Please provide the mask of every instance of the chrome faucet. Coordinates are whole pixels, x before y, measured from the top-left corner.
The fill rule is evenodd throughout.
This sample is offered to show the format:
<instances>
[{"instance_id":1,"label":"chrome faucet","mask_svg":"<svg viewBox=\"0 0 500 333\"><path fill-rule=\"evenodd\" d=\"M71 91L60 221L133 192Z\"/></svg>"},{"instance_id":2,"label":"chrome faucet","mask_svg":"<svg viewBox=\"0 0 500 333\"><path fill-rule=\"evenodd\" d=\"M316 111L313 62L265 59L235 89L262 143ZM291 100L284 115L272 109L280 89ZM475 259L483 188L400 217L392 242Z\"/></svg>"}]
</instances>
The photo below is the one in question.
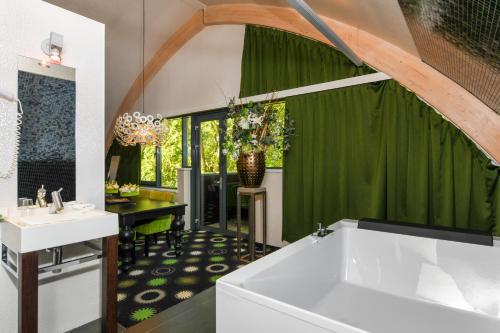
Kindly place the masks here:
<instances>
[{"instance_id":1,"label":"chrome faucet","mask_svg":"<svg viewBox=\"0 0 500 333\"><path fill-rule=\"evenodd\" d=\"M41 185L41 189L40 187L37 192L37 197L36 202L38 203L39 207L47 207L46 194L46 190L44 187L44 185Z\"/></svg>"},{"instance_id":2,"label":"chrome faucet","mask_svg":"<svg viewBox=\"0 0 500 333\"><path fill-rule=\"evenodd\" d=\"M318 223L318 228L314 235L320 237L324 237L328 235L330 231L325 227L322 226L322 223Z\"/></svg>"},{"instance_id":3,"label":"chrome faucet","mask_svg":"<svg viewBox=\"0 0 500 333\"><path fill-rule=\"evenodd\" d=\"M55 214L63 210L64 209L64 205L60 194L63 189L64 188L60 188L58 191L54 191L51 193L52 199L52 205L50 206L49 213L51 214Z\"/></svg>"}]
</instances>

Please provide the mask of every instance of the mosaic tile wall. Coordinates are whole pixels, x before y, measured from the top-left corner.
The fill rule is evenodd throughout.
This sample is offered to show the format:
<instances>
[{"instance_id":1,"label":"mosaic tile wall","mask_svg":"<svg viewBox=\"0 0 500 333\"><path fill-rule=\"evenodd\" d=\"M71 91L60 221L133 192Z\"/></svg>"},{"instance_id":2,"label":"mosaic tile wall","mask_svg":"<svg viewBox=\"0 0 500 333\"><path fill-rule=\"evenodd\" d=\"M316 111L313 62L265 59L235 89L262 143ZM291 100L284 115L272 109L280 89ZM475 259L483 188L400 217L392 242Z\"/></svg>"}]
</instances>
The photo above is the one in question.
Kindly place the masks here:
<instances>
[{"instance_id":1,"label":"mosaic tile wall","mask_svg":"<svg viewBox=\"0 0 500 333\"><path fill-rule=\"evenodd\" d=\"M76 169L75 126L75 101L76 95L75 82L19 71L18 76L18 95L23 105L24 112L22 125L18 163L18 197L26 197L35 199L37 189L44 183L50 202L50 192L61 187L64 189L61 194L64 201L75 200Z\"/></svg>"},{"instance_id":2,"label":"mosaic tile wall","mask_svg":"<svg viewBox=\"0 0 500 333\"><path fill-rule=\"evenodd\" d=\"M496 0L398 0L422 60L459 84L477 97L496 112L500 114L500 1Z\"/></svg>"}]
</instances>

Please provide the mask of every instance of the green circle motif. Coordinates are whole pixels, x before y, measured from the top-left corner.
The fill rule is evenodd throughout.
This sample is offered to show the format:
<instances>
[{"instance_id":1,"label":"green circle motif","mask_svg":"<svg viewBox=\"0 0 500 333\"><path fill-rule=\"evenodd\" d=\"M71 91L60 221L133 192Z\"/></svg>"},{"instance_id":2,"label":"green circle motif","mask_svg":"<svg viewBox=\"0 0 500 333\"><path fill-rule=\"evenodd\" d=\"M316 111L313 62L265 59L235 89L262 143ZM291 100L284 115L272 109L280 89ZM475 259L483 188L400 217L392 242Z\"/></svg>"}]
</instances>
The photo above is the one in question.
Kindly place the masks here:
<instances>
[{"instance_id":1,"label":"green circle motif","mask_svg":"<svg viewBox=\"0 0 500 333\"><path fill-rule=\"evenodd\" d=\"M175 280L175 284L184 286L193 285L197 284L199 281L199 277L195 276L182 276Z\"/></svg>"},{"instance_id":2,"label":"green circle motif","mask_svg":"<svg viewBox=\"0 0 500 333\"><path fill-rule=\"evenodd\" d=\"M226 247L226 244L224 243L217 243L212 246L216 248L221 248Z\"/></svg>"},{"instance_id":3,"label":"green circle motif","mask_svg":"<svg viewBox=\"0 0 500 333\"><path fill-rule=\"evenodd\" d=\"M210 277L209 280L211 283L215 283L216 281L217 280L223 276L224 275L214 275Z\"/></svg>"},{"instance_id":4,"label":"green circle motif","mask_svg":"<svg viewBox=\"0 0 500 333\"><path fill-rule=\"evenodd\" d=\"M165 265L173 265L177 263L178 261L177 259L169 258L171 259L167 259L162 262Z\"/></svg>"},{"instance_id":5,"label":"green circle motif","mask_svg":"<svg viewBox=\"0 0 500 333\"><path fill-rule=\"evenodd\" d=\"M196 257L192 257L188 258L184 261L187 263L191 264L200 262L201 259Z\"/></svg>"},{"instance_id":6,"label":"green circle motif","mask_svg":"<svg viewBox=\"0 0 500 333\"><path fill-rule=\"evenodd\" d=\"M118 288L128 288L134 286L137 282L138 281L131 279L127 279L129 280L124 280L119 282L118 284Z\"/></svg>"},{"instance_id":7,"label":"green circle motif","mask_svg":"<svg viewBox=\"0 0 500 333\"><path fill-rule=\"evenodd\" d=\"M157 310L153 308L141 308L139 309L138 309L133 312L132 313L130 318L134 321L142 321L150 318L157 313Z\"/></svg>"},{"instance_id":8,"label":"green circle motif","mask_svg":"<svg viewBox=\"0 0 500 333\"><path fill-rule=\"evenodd\" d=\"M212 256L214 257L210 257L209 260L212 262L216 263L221 262L225 260L225 258L221 256Z\"/></svg>"},{"instance_id":9,"label":"green circle motif","mask_svg":"<svg viewBox=\"0 0 500 333\"><path fill-rule=\"evenodd\" d=\"M156 278L149 280L147 283L148 286L155 287L161 286L166 284L167 283L167 279L165 278Z\"/></svg>"},{"instance_id":10,"label":"green circle motif","mask_svg":"<svg viewBox=\"0 0 500 333\"><path fill-rule=\"evenodd\" d=\"M203 244L192 244L190 247L194 249L201 249L205 247L205 245Z\"/></svg>"},{"instance_id":11,"label":"green circle motif","mask_svg":"<svg viewBox=\"0 0 500 333\"><path fill-rule=\"evenodd\" d=\"M141 260L136 260L136 265L139 266L148 266L152 264L153 262L152 260L146 259L139 259Z\"/></svg>"}]
</instances>

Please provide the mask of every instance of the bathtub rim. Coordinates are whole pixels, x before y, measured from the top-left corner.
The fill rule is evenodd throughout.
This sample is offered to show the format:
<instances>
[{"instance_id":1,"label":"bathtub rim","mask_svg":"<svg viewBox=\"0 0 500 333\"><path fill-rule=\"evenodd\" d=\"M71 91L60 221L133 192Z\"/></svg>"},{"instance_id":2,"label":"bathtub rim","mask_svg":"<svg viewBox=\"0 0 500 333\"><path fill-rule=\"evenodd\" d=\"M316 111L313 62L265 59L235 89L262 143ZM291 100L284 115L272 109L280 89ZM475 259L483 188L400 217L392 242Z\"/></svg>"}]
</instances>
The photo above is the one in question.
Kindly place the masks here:
<instances>
[{"instance_id":1,"label":"bathtub rim","mask_svg":"<svg viewBox=\"0 0 500 333\"><path fill-rule=\"evenodd\" d=\"M292 317L305 322L316 327L341 333L370 333L367 331L332 318L318 314L314 312L265 295L246 288L244 282L251 279L255 276L271 267L276 263L286 259L316 242L333 237L339 233L333 232L323 238L310 235L303 238L282 248L278 251L269 254L250 265L245 266L227 275L222 277L216 281L216 288L217 292L221 291L231 296L240 298L246 301ZM334 223L327 228L330 230L337 231L343 228L348 228L357 229L358 225L358 220L344 219ZM500 248L500 237L493 237L493 247ZM447 240L437 240L437 241L457 243L455 241ZM484 246L486 245L468 244L465 246ZM405 237L420 237L409 235L399 235ZM379 232L388 233L383 231L377 231L367 230L371 232Z\"/></svg>"}]
</instances>

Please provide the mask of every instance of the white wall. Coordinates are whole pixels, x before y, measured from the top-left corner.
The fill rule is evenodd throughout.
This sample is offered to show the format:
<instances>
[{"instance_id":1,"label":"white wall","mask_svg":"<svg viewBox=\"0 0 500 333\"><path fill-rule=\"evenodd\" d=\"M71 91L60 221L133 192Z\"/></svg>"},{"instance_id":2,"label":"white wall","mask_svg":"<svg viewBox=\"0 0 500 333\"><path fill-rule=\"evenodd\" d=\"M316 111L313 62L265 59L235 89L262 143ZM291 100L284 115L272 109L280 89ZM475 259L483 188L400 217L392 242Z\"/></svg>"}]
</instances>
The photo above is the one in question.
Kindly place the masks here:
<instances>
[{"instance_id":1,"label":"white wall","mask_svg":"<svg viewBox=\"0 0 500 333\"><path fill-rule=\"evenodd\" d=\"M207 27L194 37L179 51L171 59L149 84L146 91L146 112L152 114L160 114L171 116L200 111L206 111L225 104L226 98L239 95L241 72L241 62L244 38L244 26L232 25L225 26L211 26Z\"/></svg>"},{"instance_id":2,"label":"white wall","mask_svg":"<svg viewBox=\"0 0 500 333\"><path fill-rule=\"evenodd\" d=\"M263 182L261 186L266 188L267 202L266 200L267 206L266 208L267 212L266 216L267 230L267 243L273 246L280 247L284 245L282 241L282 224L283 219L282 215L283 207L282 208L283 200L283 175L281 169L267 169L265 175ZM261 243L262 240L262 198L259 196L256 203L256 240Z\"/></svg>"},{"instance_id":3,"label":"white wall","mask_svg":"<svg viewBox=\"0 0 500 333\"><path fill-rule=\"evenodd\" d=\"M176 201L180 203L184 203L188 205L185 210L184 218L185 224L184 230L190 229L191 225L191 176L192 168L178 168L177 171L177 175L178 187L176 193Z\"/></svg>"},{"instance_id":4,"label":"white wall","mask_svg":"<svg viewBox=\"0 0 500 333\"><path fill-rule=\"evenodd\" d=\"M63 57L63 65L76 68L76 195L77 199L93 203L103 208L104 189L102 185L104 176L104 25L66 11L40 0L0 0L0 87L17 93L17 56L21 55L34 58L43 58L40 43L53 31L63 34L65 43ZM85 273L75 275L64 280L48 282L40 286L40 296L39 300L40 316L39 323L41 332L55 333L64 331L100 317L99 294L99 269L94 267ZM17 290L14 282L0 266L0 333L11 333L17 331ZM0 208L16 206L17 190L16 171L10 179L0 181Z\"/></svg>"}]
</instances>

